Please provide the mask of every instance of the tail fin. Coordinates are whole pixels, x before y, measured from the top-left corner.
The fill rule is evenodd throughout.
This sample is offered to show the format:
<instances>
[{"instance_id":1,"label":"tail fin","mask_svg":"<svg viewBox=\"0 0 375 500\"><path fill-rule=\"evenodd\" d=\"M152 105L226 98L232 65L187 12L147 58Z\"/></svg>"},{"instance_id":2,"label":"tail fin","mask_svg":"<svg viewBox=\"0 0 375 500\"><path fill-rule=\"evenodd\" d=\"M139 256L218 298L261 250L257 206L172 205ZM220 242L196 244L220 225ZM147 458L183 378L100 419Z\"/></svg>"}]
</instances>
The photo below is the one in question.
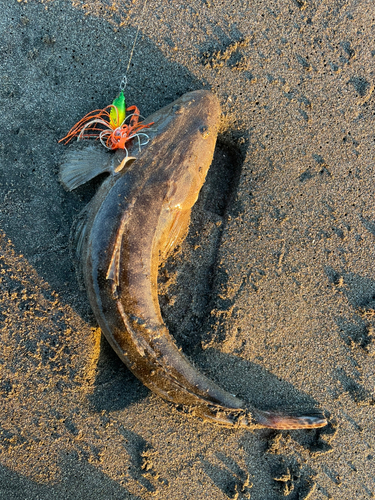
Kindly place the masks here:
<instances>
[{"instance_id":1,"label":"tail fin","mask_svg":"<svg viewBox=\"0 0 375 500\"><path fill-rule=\"evenodd\" d=\"M325 427L328 423L327 419L320 413L312 411L307 414L294 415L291 413L286 414L274 411L265 411L254 408L226 408L219 405L207 404L203 404L193 408L189 407L183 407L179 408L185 413L200 417L205 421L212 422L227 427L238 427L250 429L268 428L281 430L296 429L311 429Z\"/></svg>"},{"instance_id":2,"label":"tail fin","mask_svg":"<svg viewBox=\"0 0 375 500\"><path fill-rule=\"evenodd\" d=\"M258 424L265 427L282 430L293 429L305 429L320 428L327 425L327 419L322 414L315 412L309 412L309 414L298 415L294 415L271 411L264 411L256 409L254 412L254 418Z\"/></svg>"}]
</instances>

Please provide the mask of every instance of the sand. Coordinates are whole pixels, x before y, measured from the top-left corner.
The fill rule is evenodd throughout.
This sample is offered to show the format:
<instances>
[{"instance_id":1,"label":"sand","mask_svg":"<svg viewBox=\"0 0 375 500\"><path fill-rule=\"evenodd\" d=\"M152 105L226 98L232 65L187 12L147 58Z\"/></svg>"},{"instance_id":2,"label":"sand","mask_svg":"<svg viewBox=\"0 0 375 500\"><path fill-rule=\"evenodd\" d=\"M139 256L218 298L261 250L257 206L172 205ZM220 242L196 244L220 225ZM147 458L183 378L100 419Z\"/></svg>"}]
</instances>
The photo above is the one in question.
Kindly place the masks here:
<instances>
[{"instance_id":1,"label":"sand","mask_svg":"<svg viewBox=\"0 0 375 500\"><path fill-rule=\"evenodd\" d=\"M0 21L2 133L0 139L0 498L5 500L128 499L194 500L367 499L375 496L374 384L375 321L374 238L374 62L375 8L371 0L202 1L149 0L142 18L143 1L70 0L2 0ZM190 90L208 88L218 95L223 109L223 121L214 162L193 215L190 232L180 252L160 270L160 300L167 325L181 347L194 363L222 386L260 408L320 408L329 415L329 426L317 431L226 430L183 415L151 393L123 366L99 332L85 293L78 285L70 254L69 233L74 219L96 191L97 180L68 194L58 182L58 169L66 148L57 142L85 113L111 103L125 73L137 28L141 27L128 75L127 104L137 104L145 117Z\"/></svg>"}]
</instances>

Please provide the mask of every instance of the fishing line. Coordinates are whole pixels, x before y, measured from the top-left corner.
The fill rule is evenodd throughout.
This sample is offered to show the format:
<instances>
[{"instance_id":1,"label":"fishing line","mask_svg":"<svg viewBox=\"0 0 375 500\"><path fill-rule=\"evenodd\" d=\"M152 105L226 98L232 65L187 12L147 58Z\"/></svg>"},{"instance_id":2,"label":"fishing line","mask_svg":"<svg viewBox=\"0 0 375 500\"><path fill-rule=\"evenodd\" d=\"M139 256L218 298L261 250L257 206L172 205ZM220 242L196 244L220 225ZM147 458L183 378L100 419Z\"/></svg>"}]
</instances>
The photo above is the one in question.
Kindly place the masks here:
<instances>
[{"instance_id":1,"label":"fishing line","mask_svg":"<svg viewBox=\"0 0 375 500\"><path fill-rule=\"evenodd\" d=\"M124 91L126 87L127 83L127 78L126 76L130 67L130 65L133 55L138 36L140 28L140 24L139 23L137 30L134 41L132 47L125 75L123 77L120 83L120 91ZM144 3L141 14L141 22L143 19L143 17L145 9L147 2L147 0L145 0Z\"/></svg>"}]
</instances>

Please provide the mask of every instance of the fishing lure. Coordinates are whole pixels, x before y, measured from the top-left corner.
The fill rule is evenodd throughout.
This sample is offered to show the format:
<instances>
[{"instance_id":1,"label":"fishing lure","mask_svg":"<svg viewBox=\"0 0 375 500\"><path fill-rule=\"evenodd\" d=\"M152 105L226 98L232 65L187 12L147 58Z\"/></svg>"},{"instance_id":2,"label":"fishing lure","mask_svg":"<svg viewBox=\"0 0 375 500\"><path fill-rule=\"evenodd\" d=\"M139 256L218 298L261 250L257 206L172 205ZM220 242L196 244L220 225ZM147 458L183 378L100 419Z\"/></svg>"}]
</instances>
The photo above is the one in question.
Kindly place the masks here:
<instances>
[{"instance_id":1,"label":"fishing lure","mask_svg":"<svg viewBox=\"0 0 375 500\"><path fill-rule=\"evenodd\" d=\"M123 91L122 90L112 104L107 106L103 109L99 109L92 111L86 115L73 126L65 137L58 142L69 143L75 136L79 141L85 139L99 139L100 143L108 150L124 149L127 154L129 152L126 146L133 138L137 138L139 149L148 142L148 135L139 131L150 127L153 123L145 124L139 122L140 116L139 109L134 105L127 108ZM141 137L146 137L146 142L141 142Z\"/></svg>"}]
</instances>

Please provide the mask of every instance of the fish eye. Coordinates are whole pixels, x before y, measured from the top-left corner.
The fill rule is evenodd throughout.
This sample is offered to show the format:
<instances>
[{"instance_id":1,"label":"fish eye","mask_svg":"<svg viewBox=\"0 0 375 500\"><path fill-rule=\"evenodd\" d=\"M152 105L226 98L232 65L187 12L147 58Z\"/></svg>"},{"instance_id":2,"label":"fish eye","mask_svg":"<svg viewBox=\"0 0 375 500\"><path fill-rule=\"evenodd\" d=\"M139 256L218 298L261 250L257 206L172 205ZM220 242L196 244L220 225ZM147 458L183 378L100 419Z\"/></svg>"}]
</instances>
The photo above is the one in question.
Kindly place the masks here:
<instances>
[{"instance_id":1,"label":"fish eye","mask_svg":"<svg viewBox=\"0 0 375 500\"><path fill-rule=\"evenodd\" d=\"M209 129L207 125L203 125L199 127L199 130L201 134L203 139L205 139L209 137Z\"/></svg>"}]
</instances>

